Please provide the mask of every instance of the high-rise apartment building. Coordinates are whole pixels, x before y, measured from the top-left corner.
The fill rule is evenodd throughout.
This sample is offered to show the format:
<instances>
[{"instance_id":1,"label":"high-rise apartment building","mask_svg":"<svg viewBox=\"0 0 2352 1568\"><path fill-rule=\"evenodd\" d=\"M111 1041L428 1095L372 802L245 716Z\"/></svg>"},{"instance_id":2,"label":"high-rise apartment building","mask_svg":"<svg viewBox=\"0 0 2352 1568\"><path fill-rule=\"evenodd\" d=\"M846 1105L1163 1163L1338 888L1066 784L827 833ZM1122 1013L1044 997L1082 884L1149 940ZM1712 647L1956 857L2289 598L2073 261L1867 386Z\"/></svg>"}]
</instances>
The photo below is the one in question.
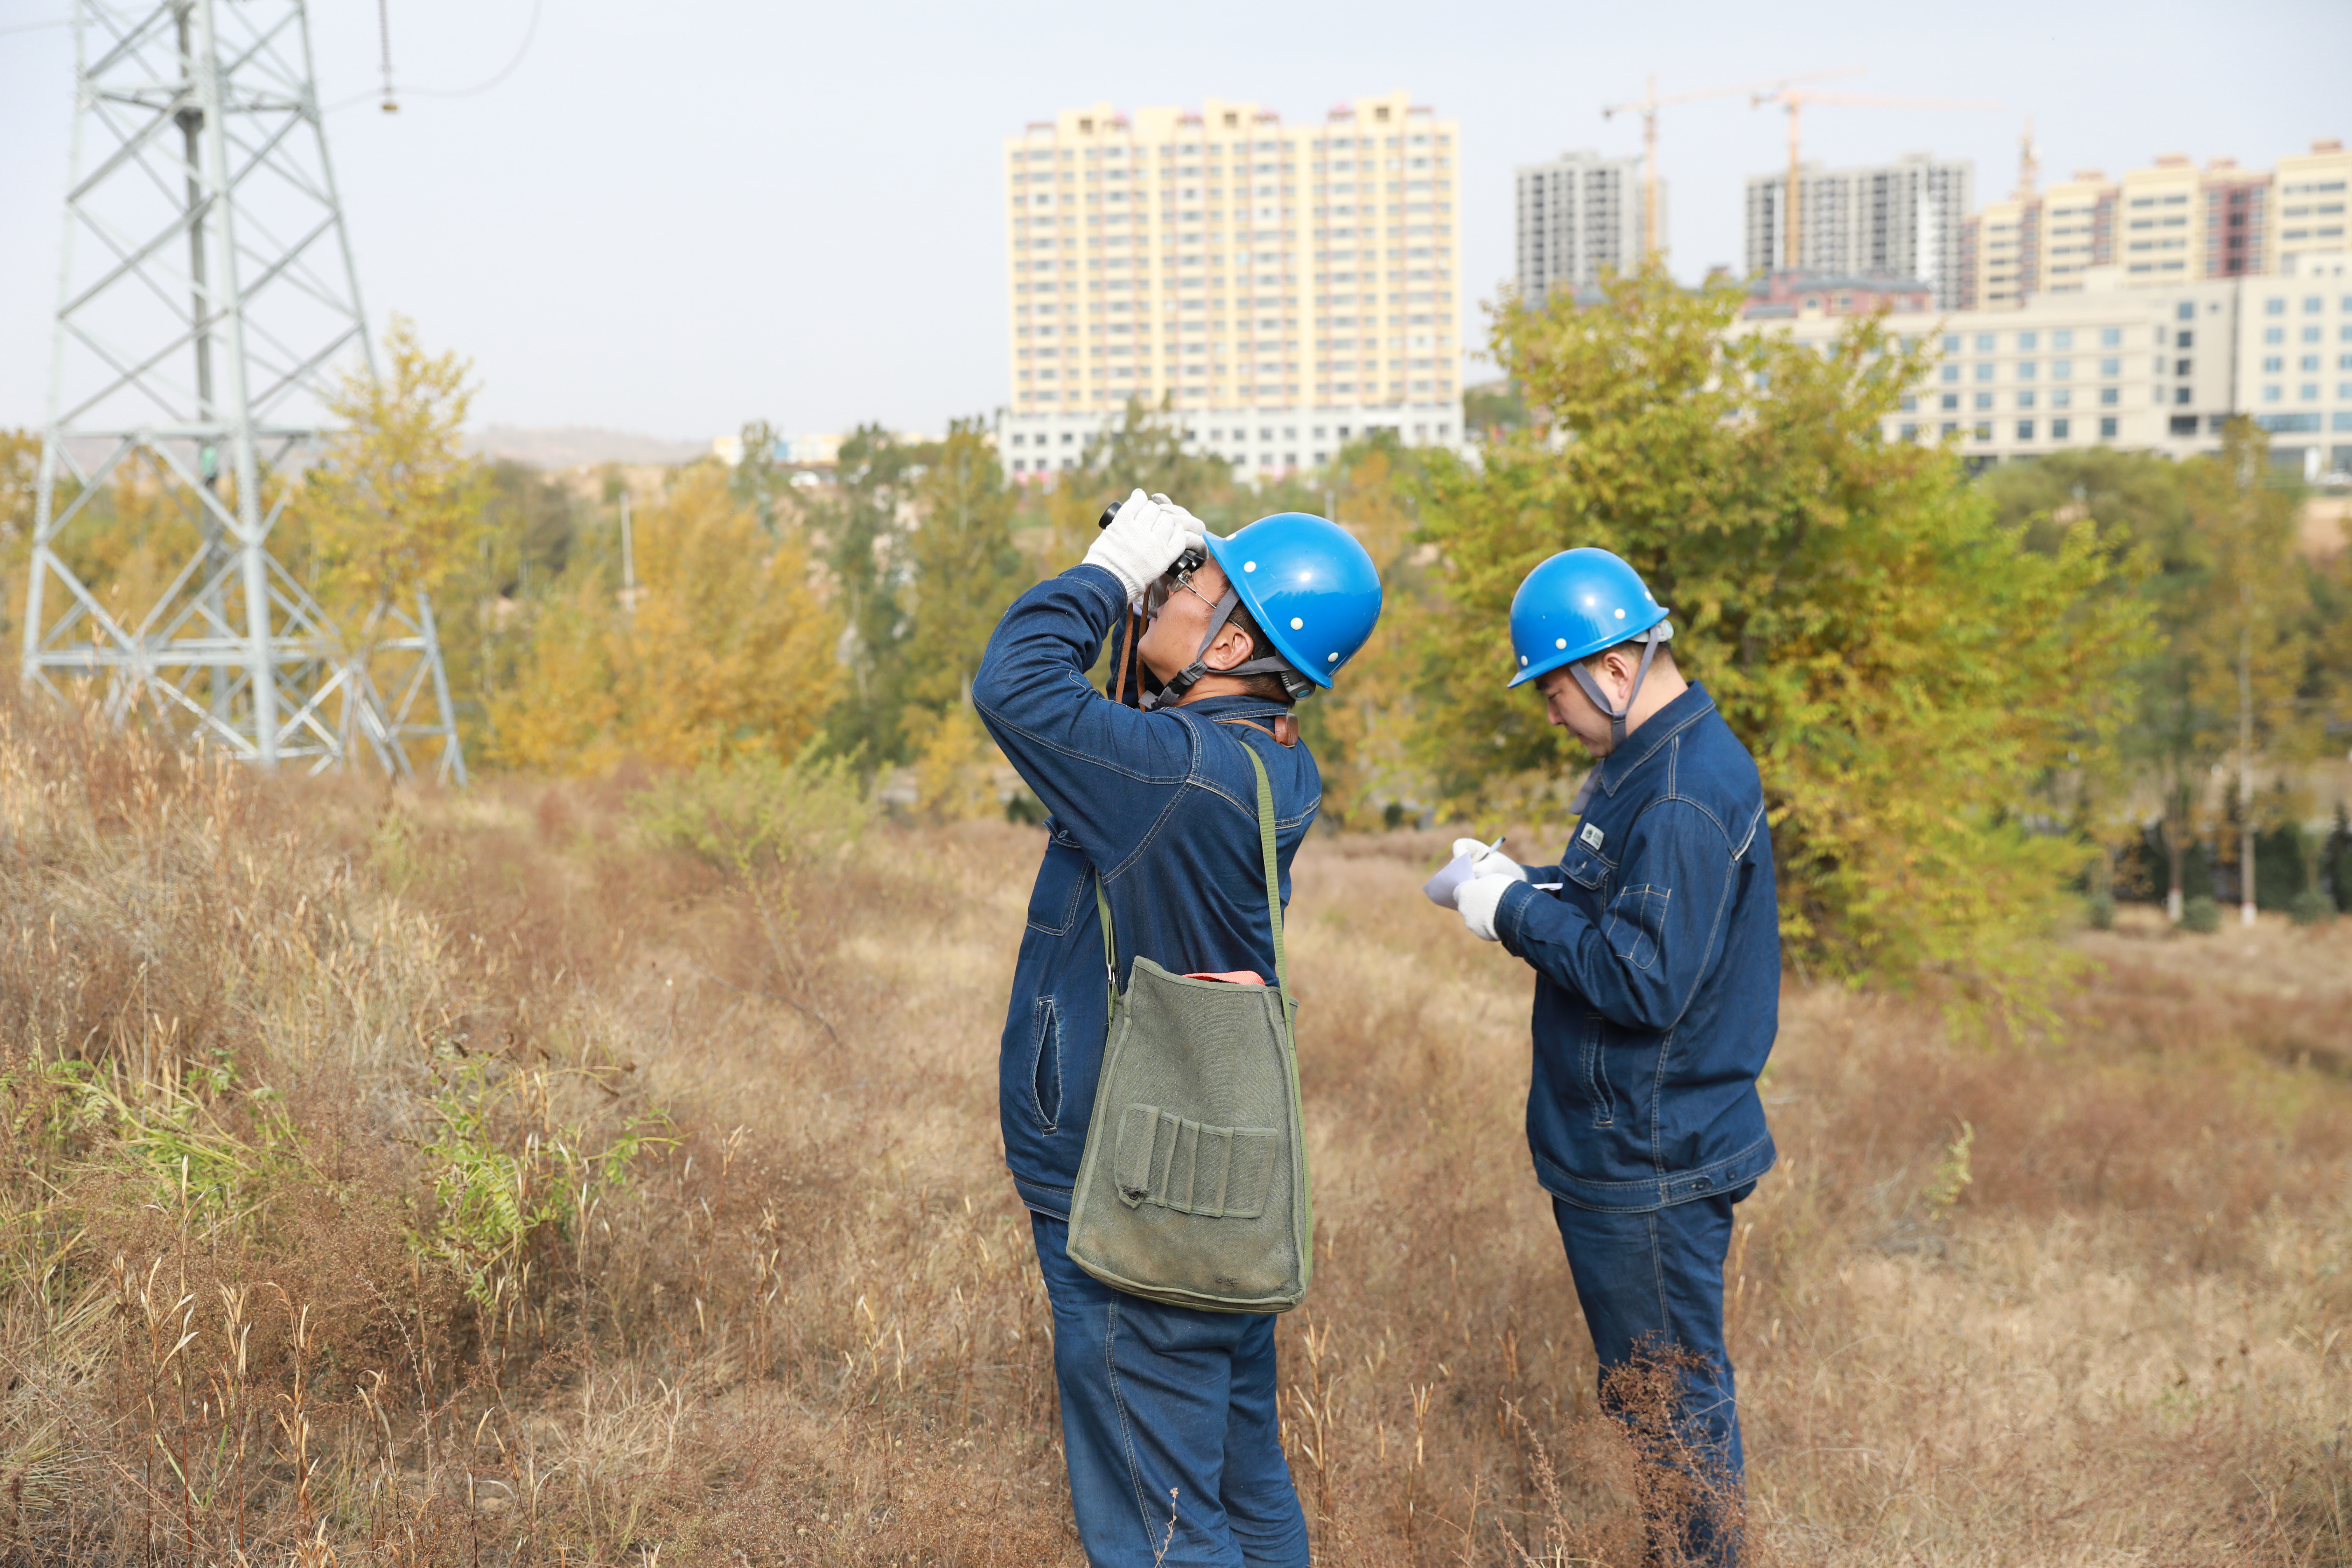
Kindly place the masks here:
<instances>
[{"instance_id":1,"label":"high-rise apartment building","mask_svg":"<svg viewBox=\"0 0 2352 1568\"><path fill-rule=\"evenodd\" d=\"M2162 288L2205 279L2280 274L2297 256L2335 253L2346 247L2345 193L2352 179L2352 157L2336 140L2315 142L2311 153L2282 159L2276 172L2243 169L2230 158L2215 158L2200 170L2185 155L2166 154L2113 182L2093 170L2043 194L2030 190L1988 205L1969 220L1965 241L1967 283L1958 301L1963 309L2015 309L2036 294L2080 288L2084 269L2114 264L2124 288Z\"/></svg>"},{"instance_id":2,"label":"high-rise apartment building","mask_svg":"<svg viewBox=\"0 0 2352 1568\"><path fill-rule=\"evenodd\" d=\"M2267 241L2273 267L2284 269L2290 258L2305 254L2340 252L2347 247L2346 218L2347 183L2352 183L2352 157L2339 139L2315 141L2309 153L2280 158L2275 175L2275 200L2272 205Z\"/></svg>"},{"instance_id":3,"label":"high-rise apartment building","mask_svg":"<svg viewBox=\"0 0 2352 1568\"><path fill-rule=\"evenodd\" d=\"M2086 268L2109 265L2115 258L2116 211L2121 190L2099 170L2080 171L2045 193L2026 192L1990 205L1970 217L1961 233L1962 282L1953 305L1967 310L2011 308L2034 293L2078 289Z\"/></svg>"},{"instance_id":4,"label":"high-rise apartment building","mask_svg":"<svg viewBox=\"0 0 2352 1568\"><path fill-rule=\"evenodd\" d=\"M1645 186L1639 157L1604 157L1591 151L1579 151L1516 170L1517 288L1521 300L1538 304L1554 286L1589 289L1597 285L1604 270L1630 272L1638 267L1643 253ZM1664 181L1659 182L1658 246L1663 252L1666 246Z\"/></svg>"},{"instance_id":5,"label":"high-rise apartment building","mask_svg":"<svg viewBox=\"0 0 2352 1568\"><path fill-rule=\"evenodd\" d=\"M1940 306L1954 306L1965 287L1961 233L1973 206L1973 164L1966 161L1941 161L1916 153L1891 163L1834 170L1806 164L1798 172L1798 270L1845 276L1877 275L1927 282ZM1746 190L1745 268L1751 275L1787 269L1786 174L1749 175Z\"/></svg>"},{"instance_id":6,"label":"high-rise apartment building","mask_svg":"<svg viewBox=\"0 0 2352 1568\"><path fill-rule=\"evenodd\" d=\"M1005 140L1011 402L999 436L1008 471L1024 479L1074 466L1087 438L1117 417L1131 397L1173 404L1193 445L1263 472L1319 464L1353 436L1383 426L1408 441L1452 443L1461 440L1459 127L1401 93L1343 103L1313 123L1293 126L1258 104L1208 99L1201 109L1070 110Z\"/></svg>"}]
</instances>

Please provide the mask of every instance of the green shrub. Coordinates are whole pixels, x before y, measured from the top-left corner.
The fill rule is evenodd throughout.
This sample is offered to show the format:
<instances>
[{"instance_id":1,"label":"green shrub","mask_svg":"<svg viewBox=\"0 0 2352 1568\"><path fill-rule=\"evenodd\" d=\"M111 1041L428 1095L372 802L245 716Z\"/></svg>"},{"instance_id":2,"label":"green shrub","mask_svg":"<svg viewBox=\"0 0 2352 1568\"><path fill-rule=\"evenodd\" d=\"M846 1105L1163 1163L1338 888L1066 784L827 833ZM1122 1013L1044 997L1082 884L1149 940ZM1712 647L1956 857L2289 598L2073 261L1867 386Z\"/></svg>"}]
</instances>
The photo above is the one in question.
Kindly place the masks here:
<instances>
[{"instance_id":1,"label":"green shrub","mask_svg":"<svg viewBox=\"0 0 2352 1568\"><path fill-rule=\"evenodd\" d=\"M2288 902L2288 912L2293 922L2299 926L2311 926L2332 921L2336 911L2332 900L2325 893L2315 889L2307 889L2294 896Z\"/></svg>"},{"instance_id":2,"label":"green shrub","mask_svg":"<svg viewBox=\"0 0 2352 1568\"><path fill-rule=\"evenodd\" d=\"M2202 934L2212 934L2220 929L2221 918L2221 905L2210 896L2197 895L2186 900L2180 924L2184 929Z\"/></svg>"},{"instance_id":3,"label":"green shrub","mask_svg":"<svg viewBox=\"0 0 2352 1568\"><path fill-rule=\"evenodd\" d=\"M2112 930L2116 921L2116 902L2112 894L2102 892L2091 896L2087 901L2087 921L2092 929L2102 931Z\"/></svg>"}]
</instances>

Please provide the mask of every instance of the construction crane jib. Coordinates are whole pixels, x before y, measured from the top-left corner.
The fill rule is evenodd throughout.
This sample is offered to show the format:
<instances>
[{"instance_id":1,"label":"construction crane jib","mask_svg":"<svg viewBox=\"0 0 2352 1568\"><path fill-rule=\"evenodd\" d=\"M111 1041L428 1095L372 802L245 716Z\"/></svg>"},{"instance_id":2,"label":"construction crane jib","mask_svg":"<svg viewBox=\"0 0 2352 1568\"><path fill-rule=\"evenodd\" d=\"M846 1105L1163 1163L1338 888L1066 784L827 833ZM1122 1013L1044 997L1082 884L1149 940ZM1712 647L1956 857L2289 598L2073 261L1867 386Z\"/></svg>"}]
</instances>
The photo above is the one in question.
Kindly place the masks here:
<instances>
[{"instance_id":1,"label":"construction crane jib","mask_svg":"<svg viewBox=\"0 0 2352 1568\"><path fill-rule=\"evenodd\" d=\"M77 679L95 685L114 719L143 707L163 722L268 767L282 762L322 769L370 757L394 777L465 782L464 762L431 605L422 593L380 603L341 628L271 551L272 527L327 432L330 381L351 364L375 364L320 111L304 0L75 0L76 104L50 376L23 625L23 679L55 691ZM152 570L109 570L90 543L127 513L138 518Z\"/></svg>"},{"instance_id":2,"label":"construction crane jib","mask_svg":"<svg viewBox=\"0 0 2352 1568\"><path fill-rule=\"evenodd\" d=\"M1999 103L1986 100L1907 99L1819 91L1790 84L1755 92L1750 100L1751 108L1776 101L1784 108L1787 122L1787 166L1782 196L1782 256L1784 268L1794 270L1801 265L1801 118L1807 105L1959 110L1988 110L2000 107Z\"/></svg>"},{"instance_id":3,"label":"construction crane jib","mask_svg":"<svg viewBox=\"0 0 2352 1568\"><path fill-rule=\"evenodd\" d=\"M1658 195L1657 124L1658 110L1711 100L1776 90L1794 81L1823 79L1856 74L1861 68L1848 68L1797 78L1729 85L1659 98L1655 75L1649 77L1647 92L1642 99L1604 106L1601 111L1605 121L1620 113L1637 112L1642 115L1644 144L1643 226L1644 257L1653 258L1660 254L1657 228Z\"/></svg>"}]
</instances>

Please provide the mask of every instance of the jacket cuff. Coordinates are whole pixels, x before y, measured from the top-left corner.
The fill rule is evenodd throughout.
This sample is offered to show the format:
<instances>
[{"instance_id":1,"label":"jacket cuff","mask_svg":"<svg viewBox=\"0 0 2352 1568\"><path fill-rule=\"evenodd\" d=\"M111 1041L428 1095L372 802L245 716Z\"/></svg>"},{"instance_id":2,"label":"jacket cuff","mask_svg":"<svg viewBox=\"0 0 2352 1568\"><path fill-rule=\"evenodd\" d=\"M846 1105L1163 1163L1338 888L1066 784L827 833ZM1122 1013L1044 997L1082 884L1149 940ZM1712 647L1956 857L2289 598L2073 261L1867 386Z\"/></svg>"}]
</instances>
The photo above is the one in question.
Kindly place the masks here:
<instances>
[{"instance_id":1,"label":"jacket cuff","mask_svg":"<svg viewBox=\"0 0 2352 1568\"><path fill-rule=\"evenodd\" d=\"M1128 607L1129 597L1125 585L1116 574L1103 566L1083 563L1066 571L1062 575L1097 591L1104 600L1108 612L1114 618Z\"/></svg>"},{"instance_id":2,"label":"jacket cuff","mask_svg":"<svg viewBox=\"0 0 2352 1568\"><path fill-rule=\"evenodd\" d=\"M1495 928L1498 941L1515 957L1525 957L1520 937L1523 920L1528 904L1538 894L1528 882L1514 882L1503 891L1495 917Z\"/></svg>"}]
</instances>

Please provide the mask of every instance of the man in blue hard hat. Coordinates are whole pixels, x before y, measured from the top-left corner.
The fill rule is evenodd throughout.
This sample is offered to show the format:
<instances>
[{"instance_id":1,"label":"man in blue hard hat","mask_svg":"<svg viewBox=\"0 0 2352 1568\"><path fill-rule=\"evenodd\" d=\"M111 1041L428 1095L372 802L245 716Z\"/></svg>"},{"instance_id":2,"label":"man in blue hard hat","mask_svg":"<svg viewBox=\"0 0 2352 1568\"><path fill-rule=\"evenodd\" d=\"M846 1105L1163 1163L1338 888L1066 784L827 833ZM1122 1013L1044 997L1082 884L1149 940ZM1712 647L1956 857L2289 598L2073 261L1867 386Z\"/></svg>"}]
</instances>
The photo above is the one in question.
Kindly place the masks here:
<instances>
[{"instance_id":1,"label":"man in blue hard hat","mask_svg":"<svg viewBox=\"0 0 2352 1568\"><path fill-rule=\"evenodd\" d=\"M1557 553L1528 574L1510 607L1515 687L1529 683L1597 763L1576 800L1580 821L1559 865L1529 868L1466 839L1456 849L1476 857L1455 903L1469 931L1525 960L1537 973L1528 1131L1538 1177L1549 1193L1602 1372L1603 1402L1629 1418L1633 1377L1612 1374L1642 1360L1670 1373L1680 1394L1655 1457L1682 1475L1687 1495L1653 1516L1654 1552L1678 1561L1725 1563L1736 1558L1742 1450L1723 1319L1724 1269L1734 1210L1776 1158L1756 1086L1775 1037L1780 967L1773 862L1758 768L1699 684L1685 682L1668 648L1669 616L1627 563L1601 549Z\"/></svg>"},{"instance_id":2,"label":"man in blue hard hat","mask_svg":"<svg viewBox=\"0 0 2352 1568\"><path fill-rule=\"evenodd\" d=\"M1276 975L1251 748L1271 777L1281 893L1286 904L1290 860L1319 808L1319 774L1290 710L1300 696L1326 687L1372 632L1381 589L1371 559L1342 528L1307 514L1276 514L1219 539L1169 500L1137 491L1117 508L1082 563L1022 595L994 631L972 689L975 707L1010 762L1049 809L1047 845L1029 904L1000 1053L1000 1109L1008 1167L1027 1208L1053 1317L1065 1448L1078 1533L1090 1563L1125 1568L1209 1564L1306 1568L1307 1532L1280 1444L1274 1322L1271 1314L1224 1313L1166 1305L1117 1290L1082 1271L1066 1255L1067 1223L1106 1043L1108 1002L1097 884L1112 912L1114 986L1139 955L1174 973ZM1108 694L1091 688L1087 675L1114 627L1121 628Z\"/></svg>"}]
</instances>

